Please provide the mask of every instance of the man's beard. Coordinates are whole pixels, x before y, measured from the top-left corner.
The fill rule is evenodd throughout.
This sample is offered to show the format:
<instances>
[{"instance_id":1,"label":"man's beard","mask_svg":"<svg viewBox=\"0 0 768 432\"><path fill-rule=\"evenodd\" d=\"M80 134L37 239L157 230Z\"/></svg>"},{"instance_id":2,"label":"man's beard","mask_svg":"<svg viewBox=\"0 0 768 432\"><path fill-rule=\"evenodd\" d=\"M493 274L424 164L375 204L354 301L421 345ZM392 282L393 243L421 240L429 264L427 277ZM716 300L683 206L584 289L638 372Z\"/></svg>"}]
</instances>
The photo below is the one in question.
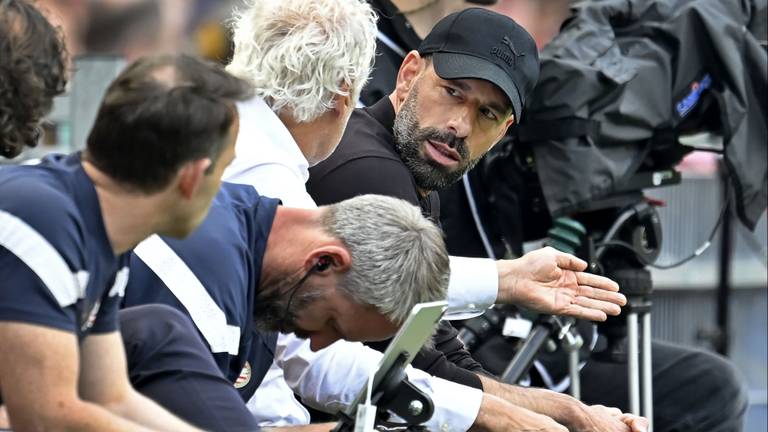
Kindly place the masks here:
<instances>
[{"instance_id":1,"label":"man's beard","mask_svg":"<svg viewBox=\"0 0 768 432\"><path fill-rule=\"evenodd\" d=\"M456 182L468 171L475 166L479 159L471 160L469 156L469 150L463 138L459 138L450 132L431 127L420 128L416 103L419 82L417 81L395 118L393 131L395 143L395 148L402 160L414 177L417 185L420 189L431 191L442 189ZM448 168L422 154L422 145L426 145L427 139L444 143L458 152L461 157L457 167L453 169Z\"/></svg>"},{"instance_id":2,"label":"man's beard","mask_svg":"<svg viewBox=\"0 0 768 432\"><path fill-rule=\"evenodd\" d=\"M309 306L320 297L320 293L306 284L298 288L299 292L296 292L290 304L290 310L286 311L288 304L290 293L301 277L291 277L287 275L281 278L271 279L275 282L266 282L258 288L253 309L253 317L256 328L263 331L279 331L285 333L294 333L299 337L307 337L296 325L297 312Z\"/></svg>"}]
</instances>

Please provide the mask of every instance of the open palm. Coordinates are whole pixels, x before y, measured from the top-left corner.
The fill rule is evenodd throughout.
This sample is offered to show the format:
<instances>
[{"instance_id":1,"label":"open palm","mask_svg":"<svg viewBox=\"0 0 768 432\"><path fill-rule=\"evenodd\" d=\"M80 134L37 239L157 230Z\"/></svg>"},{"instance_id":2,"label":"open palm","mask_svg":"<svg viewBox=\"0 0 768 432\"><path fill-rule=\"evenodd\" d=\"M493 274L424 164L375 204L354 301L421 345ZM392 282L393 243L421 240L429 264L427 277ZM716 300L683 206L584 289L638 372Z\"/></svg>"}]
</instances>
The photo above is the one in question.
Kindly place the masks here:
<instances>
[{"instance_id":1,"label":"open palm","mask_svg":"<svg viewBox=\"0 0 768 432\"><path fill-rule=\"evenodd\" d=\"M515 304L540 313L569 316L596 321L604 321L608 315L618 315L627 299L618 292L619 286L608 278L584 272L587 266L585 262L573 256L556 250L550 246L529 253L514 261L516 269L512 296Z\"/></svg>"}]
</instances>

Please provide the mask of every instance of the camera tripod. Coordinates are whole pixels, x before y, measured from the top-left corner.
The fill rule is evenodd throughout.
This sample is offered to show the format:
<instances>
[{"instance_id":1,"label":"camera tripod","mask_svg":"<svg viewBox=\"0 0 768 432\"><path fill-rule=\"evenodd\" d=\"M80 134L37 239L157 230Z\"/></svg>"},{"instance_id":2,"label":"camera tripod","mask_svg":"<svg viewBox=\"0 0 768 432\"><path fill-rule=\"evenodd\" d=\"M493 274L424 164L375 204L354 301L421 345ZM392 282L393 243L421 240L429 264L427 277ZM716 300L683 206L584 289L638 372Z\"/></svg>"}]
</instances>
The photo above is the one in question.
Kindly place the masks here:
<instances>
[{"instance_id":1,"label":"camera tripod","mask_svg":"<svg viewBox=\"0 0 768 432\"><path fill-rule=\"evenodd\" d=\"M601 327L601 332L607 339L607 348L593 355L597 358L628 364L629 412L648 417L652 424L653 410L651 356L651 303L652 285L651 274L645 267L659 256L662 239L660 221L655 208L639 192L613 198L602 207L582 216L583 225L571 220L558 220L549 234L549 244L567 252L574 253L590 262L590 271L607 276L618 283L628 300L622 316L609 318ZM539 316L530 333L503 373L502 380L508 383L516 383L528 372L536 355L550 339L558 341L568 355L571 394L578 399L580 395L578 355L582 342L573 325L575 320L549 316ZM601 226L609 226L608 230L599 230ZM616 205L623 202L623 206Z\"/></svg>"}]
</instances>

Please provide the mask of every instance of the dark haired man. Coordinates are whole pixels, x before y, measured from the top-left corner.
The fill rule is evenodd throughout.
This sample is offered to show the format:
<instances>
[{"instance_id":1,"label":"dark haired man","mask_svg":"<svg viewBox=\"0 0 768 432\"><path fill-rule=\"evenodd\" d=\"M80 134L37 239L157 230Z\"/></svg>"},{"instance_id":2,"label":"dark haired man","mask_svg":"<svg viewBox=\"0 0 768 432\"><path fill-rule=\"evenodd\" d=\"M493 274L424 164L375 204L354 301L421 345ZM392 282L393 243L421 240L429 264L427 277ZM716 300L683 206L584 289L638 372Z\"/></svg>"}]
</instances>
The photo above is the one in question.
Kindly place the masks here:
<instances>
[{"instance_id":1,"label":"dark haired man","mask_svg":"<svg viewBox=\"0 0 768 432\"><path fill-rule=\"evenodd\" d=\"M339 147L333 155L310 170L308 191L319 205L335 202L360 194L375 193L399 197L421 207L425 214L439 221L439 201L436 191L461 178L505 133L521 116L525 98L538 79L538 57L535 43L527 32L509 18L483 9L472 8L450 15L439 22L415 51L408 52L400 67L394 92L369 108L354 111ZM461 268L452 261L452 282L458 272L464 275L454 287L479 310L493 302L512 303L547 313L572 315L602 321L607 314L618 314L622 298L612 291L617 287L603 278L582 273L587 264L547 247L519 259L475 263L475 268ZM572 430L597 430L606 431L643 430L647 421L598 406L589 407L567 397L536 389L523 389L502 385L477 371L483 371L462 355L463 346L453 329L438 333L436 346L457 366L447 367L435 374L474 386L528 409L550 417ZM414 360L414 366L424 365L427 371L440 360L433 356ZM542 427L539 419L533 418L527 427Z\"/></svg>"},{"instance_id":2,"label":"dark haired man","mask_svg":"<svg viewBox=\"0 0 768 432\"><path fill-rule=\"evenodd\" d=\"M39 124L43 116L51 109L53 97L64 92L67 80L64 44L59 33L31 3L23 0L0 0L0 156L10 158L17 156L26 146L33 147L37 144L40 129Z\"/></svg>"},{"instance_id":3,"label":"dark haired man","mask_svg":"<svg viewBox=\"0 0 768 432\"><path fill-rule=\"evenodd\" d=\"M196 430L135 390L129 383L121 334L152 325L172 343L174 337L191 331L191 324L171 308L156 306L128 310L118 319L118 309L128 277L127 252L148 235L157 232L180 237L189 234L206 215L224 169L234 157L234 140L238 127L235 103L250 97L249 85L214 66L186 56L141 59L125 70L108 88L84 153L48 157L39 165L4 168L0 173L0 315L0 395L16 430ZM222 397L239 398L215 368L198 338L184 340L185 353L172 353L189 361ZM212 416L211 405L194 405L193 409ZM227 431L226 424L215 428ZM138 346L147 341L133 340Z\"/></svg>"}]
</instances>

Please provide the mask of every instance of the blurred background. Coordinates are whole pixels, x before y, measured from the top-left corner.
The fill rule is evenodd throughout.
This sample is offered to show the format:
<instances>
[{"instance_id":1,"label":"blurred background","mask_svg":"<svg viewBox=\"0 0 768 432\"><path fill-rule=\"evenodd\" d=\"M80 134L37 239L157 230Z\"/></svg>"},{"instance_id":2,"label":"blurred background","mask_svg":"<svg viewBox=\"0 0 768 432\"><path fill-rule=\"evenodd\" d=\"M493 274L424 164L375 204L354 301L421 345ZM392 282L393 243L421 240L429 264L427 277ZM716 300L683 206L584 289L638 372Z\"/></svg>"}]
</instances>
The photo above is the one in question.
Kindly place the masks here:
<instances>
[{"instance_id":1,"label":"blurred background","mask_svg":"<svg viewBox=\"0 0 768 432\"><path fill-rule=\"evenodd\" d=\"M67 93L56 100L53 110L46 122L41 144L11 161L0 159L0 163L18 163L51 152L70 152L82 148L106 86L128 62L142 55L167 52L188 52L226 63L231 51L226 22L239 2L227 0L37 0L37 4L64 33L69 53L72 75ZM655 290L653 297L653 336L662 340L724 351L737 365L750 387L750 402L746 432L768 431L768 238L765 213L753 233L736 221L721 228L709 249L699 257L678 268L667 270L653 270ZM658 262L667 263L683 258L701 245L716 222L722 203L722 181L719 175L718 154L695 152L686 157L678 168L683 176L682 184L649 190L646 195L667 202L660 210L665 239ZM569 0L500 0L490 8L513 17L532 34L540 47L545 46L556 34L569 13ZM724 229L730 232L728 245L722 243ZM718 317L726 320L726 334L718 324ZM718 302L724 300L728 309L718 311ZM723 299L721 294L724 283L730 297ZM464 8L463 1L443 0Z\"/></svg>"}]
</instances>

